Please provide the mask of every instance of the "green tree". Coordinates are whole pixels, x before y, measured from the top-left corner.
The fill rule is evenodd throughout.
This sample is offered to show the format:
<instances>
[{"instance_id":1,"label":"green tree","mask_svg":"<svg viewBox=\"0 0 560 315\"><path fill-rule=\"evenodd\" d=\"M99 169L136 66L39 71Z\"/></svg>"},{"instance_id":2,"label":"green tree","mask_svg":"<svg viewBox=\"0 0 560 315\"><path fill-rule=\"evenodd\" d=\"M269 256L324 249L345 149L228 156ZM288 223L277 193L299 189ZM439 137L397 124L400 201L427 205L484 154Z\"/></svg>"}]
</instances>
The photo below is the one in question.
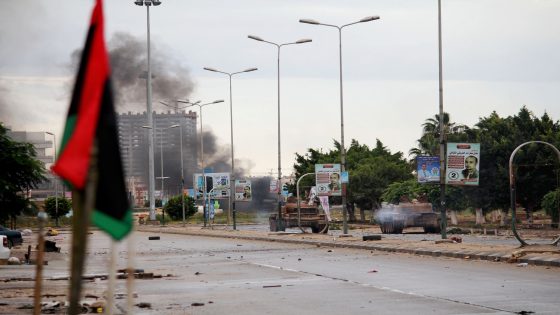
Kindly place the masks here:
<instances>
[{"instance_id":1,"label":"green tree","mask_svg":"<svg viewBox=\"0 0 560 315\"><path fill-rule=\"evenodd\" d=\"M552 227L558 228L560 221L560 188L546 194L543 198L541 205L542 209L544 209L547 215L550 215L552 220Z\"/></svg>"},{"instance_id":2,"label":"green tree","mask_svg":"<svg viewBox=\"0 0 560 315\"><path fill-rule=\"evenodd\" d=\"M480 173L480 187L465 188L471 206L481 208L485 211L496 209L508 210L510 206L509 165L509 159L514 149L523 143L538 140L548 142L560 148L560 126L557 122L553 122L546 113L539 119L523 105L517 115L501 118L494 111L489 117L481 118L476 127L474 142L481 142ZM541 144L532 144L523 147L516 155L514 161L514 171L516 175L516 202L520 204L530 213L539 206L544 195L553 187L557 187L556 177L553 172L558 169L558 159L549 147Z\"/></svg>"},{"instance_id":3,"label":"green tree","mask_svg":"<svg viewBox=\"0 0 560 315\"><path fill-rule=\"evenodd\" d=\"M64 216L69 213L72 207L71 200L64 198L58 198L58 212L56 204L57 202L57 197L51 196L53 197L48 197L45 201L44 205L44 209L50 217L56 219L56 226L59 226L58 219Z\"/></svg>"},{"instance_id":4,"label":"green tree","mask_svg":"<svg viewBox=\"0 0 560 315\"><path fill-rule=\"evenodd\" d=\"M46 180L45 173L45 169L43 163L36 159L36 154L32 145L28 143L22 143L12 140L7 134L7 130L0 122L0 221L4 222L10 218L12 222L12 226L14 225L16 216L20 215L30 204L26 193L31 189L36 188L39 183Z\"/></svg>"},{"instance_id":5,"label":"green tree","mask_svg":"<svg viewBox=\"0 0 560 315\"><path fill-rule=\"evenodd\" d=\"M417 140L418 146L417 148L413 148L409 150L409 156L413 156L414 161L416 156L424 155L431 156L439 156L440 152L440 117L438 113L431 118L428 118L422 126L422 134L421 138ZM443 115L444 137L445 141L449 141L451 136L455 140L457 135L461 135L468 131L469 127L465 125L456 123L451 121L449 113L444 113Z\"/></svg>"},{"instance_id":6,"label":"green tree","mask_svg":"<svg viewBox=\"0 0 560 315\"><path fill-rule=\"evenodd\" d=\"M182 200L181 195L171 197L164 207L164 211L174 220L182 220L183 216L182 207ZM188 218L195 214L197 210L194 199L189 196L185 196L184 200L185 206L185 217Z\"/></svg>"},{"instance_id":7,"label":"green tree","mask_svg":"<svg viewBox=\"0 0 560 315\"><path fill-rule=\"evenodd\" d=\"M348 202L356 205L362 210L370 210L377 209L381 202L381 196L386 187L394 181L400 181L412 178L411 169L401 152L391 153L378 139L375 147L370 149L367 145L363 145L353 139L346 155L347 165L346 169L349 173L350 181L347 187L347 194ZM305 155L296 154L296 162L294 166L297 179L306 173L315 173L315 164L340 163L340 144L334 140L335 149L325 152L310 148ZM315 186L315 179L313 175L302 179L300 186ZM340 197L332 197L330 202L340 203ZM289 187L291 192L295 194L295 184ZM350 213L351 220L355 220L354 214Z\"/></svg>"}]
</instances>

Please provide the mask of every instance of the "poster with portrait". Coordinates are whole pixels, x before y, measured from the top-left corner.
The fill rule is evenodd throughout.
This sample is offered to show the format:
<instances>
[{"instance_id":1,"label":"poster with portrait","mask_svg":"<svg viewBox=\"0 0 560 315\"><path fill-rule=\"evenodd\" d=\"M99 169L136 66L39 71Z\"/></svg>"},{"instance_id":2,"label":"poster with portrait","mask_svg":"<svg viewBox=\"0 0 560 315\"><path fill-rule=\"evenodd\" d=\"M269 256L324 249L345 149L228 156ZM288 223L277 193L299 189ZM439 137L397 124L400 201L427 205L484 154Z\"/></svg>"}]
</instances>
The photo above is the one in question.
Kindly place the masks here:
<instances>
[{"instance_id":1,"label":"poster with portrait","mask_svg":"<svg viewBox=\"0 0 560 315\"><path fill-rule=\"evenodd\" d=\"M315 167L316 184L317 194L320 196L342 196L341 169L340 164L316 164Z\"/></svg>"},{"instance_id":2,"label":"poster with portrait","mask_svg":"<svg viewBox=\"0 0 560 315\"><path fill-rule=\"evenodd\" d=\"M446 184L455 185L463 185L475 186L479 184L480 147L480 143L447 143L447 155Z\"/></svg>"},{"instance_id":3,"label":"poster with portrait","mask_svg":"<svg viewBox=\"0 0 560 315\"><path fill-rule=\"evenodd\" d=\"M235 180L235 200L238 201L247 201L247 202L252 200L252 190L251 181L249 180Z\"/></svg>"},{"instance_id":4,"label":"poster with portrait","mask_svg":"<svg viewBox=\"0 0 560 315\"><path fill-rule=\"evenodd\" d=\"M417 181L420 183L432 183L436 182L436 183L440 182L440 164L439 157L435 156L417 156L416 160L417 164Z\"/></svg>"},{"instance_id":5,"label":"poster with portrait","mask_svg":"<svg viewBox=\"0 0 560 315\"><path fill-rule=\"evenodd\" d=\"M229 198L230 184L230 173L205 173L206 181L206 190L207 196L212 198L219 199ZM203 176L201 173L196 173L194 177L193 181L197 199L203 198L203 189L204 185Z\"/></svg>"}]
</instances>

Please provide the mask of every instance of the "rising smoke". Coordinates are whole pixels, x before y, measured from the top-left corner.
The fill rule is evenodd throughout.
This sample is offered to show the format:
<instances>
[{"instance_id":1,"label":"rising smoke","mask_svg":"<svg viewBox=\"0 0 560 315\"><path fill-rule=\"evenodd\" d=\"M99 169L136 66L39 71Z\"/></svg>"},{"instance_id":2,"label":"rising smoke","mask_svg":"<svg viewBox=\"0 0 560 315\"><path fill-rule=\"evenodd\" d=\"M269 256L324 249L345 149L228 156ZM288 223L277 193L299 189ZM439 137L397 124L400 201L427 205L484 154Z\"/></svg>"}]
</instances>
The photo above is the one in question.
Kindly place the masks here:
<instances>
[{"instance_id":1,"label":"rising smoke","mask_svg":"<svg viewBox=\"0 0 560 315\"><path fill-rule=\"evenodd\" d=\"M111 77L113 85L116 108L118 112L129 111L137 111L141 112L146 110L146 90L147 48L145 40L141 40L127 33L120 32L114 34L108 42L109 55L111 66ZM163 45L152 40L151 51L152 89L152 100L174 100L188 98L195 86L190 76L190 72L187 67L168 53L169 49L161 49ZM77 50L72 53L71 67L76 70L81 56L81 50ZM153 101L153 109L162 108L158 101Z\"/></svg>"},{"instance_id":2,"label":"rising smoke","mask_svg":"<svg viewBox=\"0 0 560 315\"><path fill-rule=\"evenodd\" d=\"M108 46L111 65L111 73L116 107L118 112L144 112L146 108L146 82L147 56L146 41L136 38L129 33L115 33L109 41ZM153 109L157 111L170 110L159 104L158 100L167 100L171 103L178 99L188 99L195 87L186 66L166 52L170 49L161 49L162 44L152 41L151 59L152 77L152 89ZM213 172L231 172L231 146L219 143L217 138L212 131L205 131L203 135L204 141L204 150L205 168L212 168ZM170 179L164 182L165 190L173 194L180 192L180 159L175 148L167 148L163 147L164 175ZM196 139L191 142L184 138L185 159L191 158L197 166L199 158L197 153L200 147L200 134ZM147 182L148 157L146 152L134 152L134 158L139 160L145 173L142 177L143 182ZM247 172L245 165L250 165L249 161L236 160L235 178L243 178ZM198 165L195 169L185 169L185 183L186 187L192 187L192 175L196 172L202 172ZM160 167L159 148L156 143L154 149L155 157L154 162L156 177L161 175ZM72 67L76 70L81 56L81 51L77 50L72 53ZM162 183L156 179L156 190L160 189ZM268 180L264 187L268 188ZM169 132L179 132L177 129ZM197 147L191 147L195 142Z\"/></svg>"}]
</instances>

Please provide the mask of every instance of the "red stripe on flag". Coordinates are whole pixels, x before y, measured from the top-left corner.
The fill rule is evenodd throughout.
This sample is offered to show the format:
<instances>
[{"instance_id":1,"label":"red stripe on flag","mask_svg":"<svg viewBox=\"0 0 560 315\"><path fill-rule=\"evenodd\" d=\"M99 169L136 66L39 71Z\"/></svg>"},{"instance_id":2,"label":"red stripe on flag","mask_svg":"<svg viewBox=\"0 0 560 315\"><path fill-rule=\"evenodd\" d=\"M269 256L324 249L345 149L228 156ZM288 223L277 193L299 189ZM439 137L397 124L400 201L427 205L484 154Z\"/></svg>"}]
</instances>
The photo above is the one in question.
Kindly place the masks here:
<instances>
[{"instance_id":1,"label":"red stripe on flag","mask_svg":"<svg viewBox=\"0 0 560 315\"><path fill-rule=\"evenodd\" d=\"M100 111L102 98L105 82L109 75L109 63L104 38L104 27L102 5L102 0L97 0L92 15L90 24L90 28L94 28L91 38L91 51L83 56L89 55L89 60L81 61L86 63L86 70L78 110L75 128L67 144L56 163L52 169L61 177L68 181L77 189L84 189L89 169L91 149L93 144Z\"/></svg>"}]
</instances>

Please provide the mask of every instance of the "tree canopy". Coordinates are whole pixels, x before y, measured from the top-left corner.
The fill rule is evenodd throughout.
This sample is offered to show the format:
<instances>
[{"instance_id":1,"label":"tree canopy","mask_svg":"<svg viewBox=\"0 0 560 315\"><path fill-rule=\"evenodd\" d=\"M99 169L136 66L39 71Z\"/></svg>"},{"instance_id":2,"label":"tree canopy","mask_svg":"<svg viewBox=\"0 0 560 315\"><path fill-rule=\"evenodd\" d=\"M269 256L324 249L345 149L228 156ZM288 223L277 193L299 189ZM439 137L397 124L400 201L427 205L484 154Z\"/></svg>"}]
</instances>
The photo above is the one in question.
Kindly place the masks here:
<instances>
[{"instance_id":1,"label":"tree canopy","mask_svg":"<svg viewBox=\"0 0 560 315\"><path fill-rule=\"evenodd\" d=\"M350 180L347 197L349 202L354 203L362 209L373 209L378 208L381 202L381 196L386 187L393 182L400 181L412 178L411 167L404 158L401 152L391 153L383 144L380 140L376 140L376 146L372 148L361 144L357 140L352 140L350 146L347 151L346 157L347 165L346 169L349 173ZM293 166L296 171L296 178L299 178L306 173L314 173L315 164L340 163L340 144L336 141L334 141L335 148L324 153L319 150L313 149L309 149L305 155L300 155L296 153L296 162ZM316 179L312 176L303 179L301 185L304 186L313 186ZM289 188L291 192L295 194L295 185L291 185ZM333 201L340 202L338 199Z\"/></svg>"},{"instance_id":2,"label":"tree canopy","mask_svg":"<svg viewBox=\"0 0 560 315\"><path fill-rule=\"evenodd\" d=\"M455 206L481 208L485 212L496 209L508 210L510 203L509 170L509 158L517 146L529 141L544 141L560 148L560 125L558 121L554 122L546 113L539 119L529 110L524 105L516 115L503 118L493 111L489 116L480 118L478 123L472 128L451 122L449 115L444 116L444 122L446 126L446 141L451 142L461 142L480 143L481 147L480 164L480 175L479 187L458 187L448 186L447 190L452 190L453 194L446 194L450 199L446 199L447 205L451 207L450 202L455 202ZM539 144L532 144L525 147L517 154L514 160L514 170L517 178L516 189L517 202L530 211L538 207L545 194L558 187L558 172L560 163L552 150L547 146ZM439 155L439 151L433 144L430 139L439 139L439 126L434 126L439 120L432 118L428 118L423 126L423 135L418 141L418 147L410 150L410 155Z\"/></svg>"},{"instance_id":3,"label":"tree canopy","mask_svg":"<svg viewBox=\"0 0 560 315\"><path fill-rule=\"evenodd\" d=\"M0 221L5 221L10 218L13 219L18 215L29 205L29 201L25 193L30 189L36 188L38 184L46 179L44 166L42 162L36 159L36 153L32 145L28 143L23 143L12 140L7 134L7 130L0 122Z\"/></svg>"}]
</instances>

